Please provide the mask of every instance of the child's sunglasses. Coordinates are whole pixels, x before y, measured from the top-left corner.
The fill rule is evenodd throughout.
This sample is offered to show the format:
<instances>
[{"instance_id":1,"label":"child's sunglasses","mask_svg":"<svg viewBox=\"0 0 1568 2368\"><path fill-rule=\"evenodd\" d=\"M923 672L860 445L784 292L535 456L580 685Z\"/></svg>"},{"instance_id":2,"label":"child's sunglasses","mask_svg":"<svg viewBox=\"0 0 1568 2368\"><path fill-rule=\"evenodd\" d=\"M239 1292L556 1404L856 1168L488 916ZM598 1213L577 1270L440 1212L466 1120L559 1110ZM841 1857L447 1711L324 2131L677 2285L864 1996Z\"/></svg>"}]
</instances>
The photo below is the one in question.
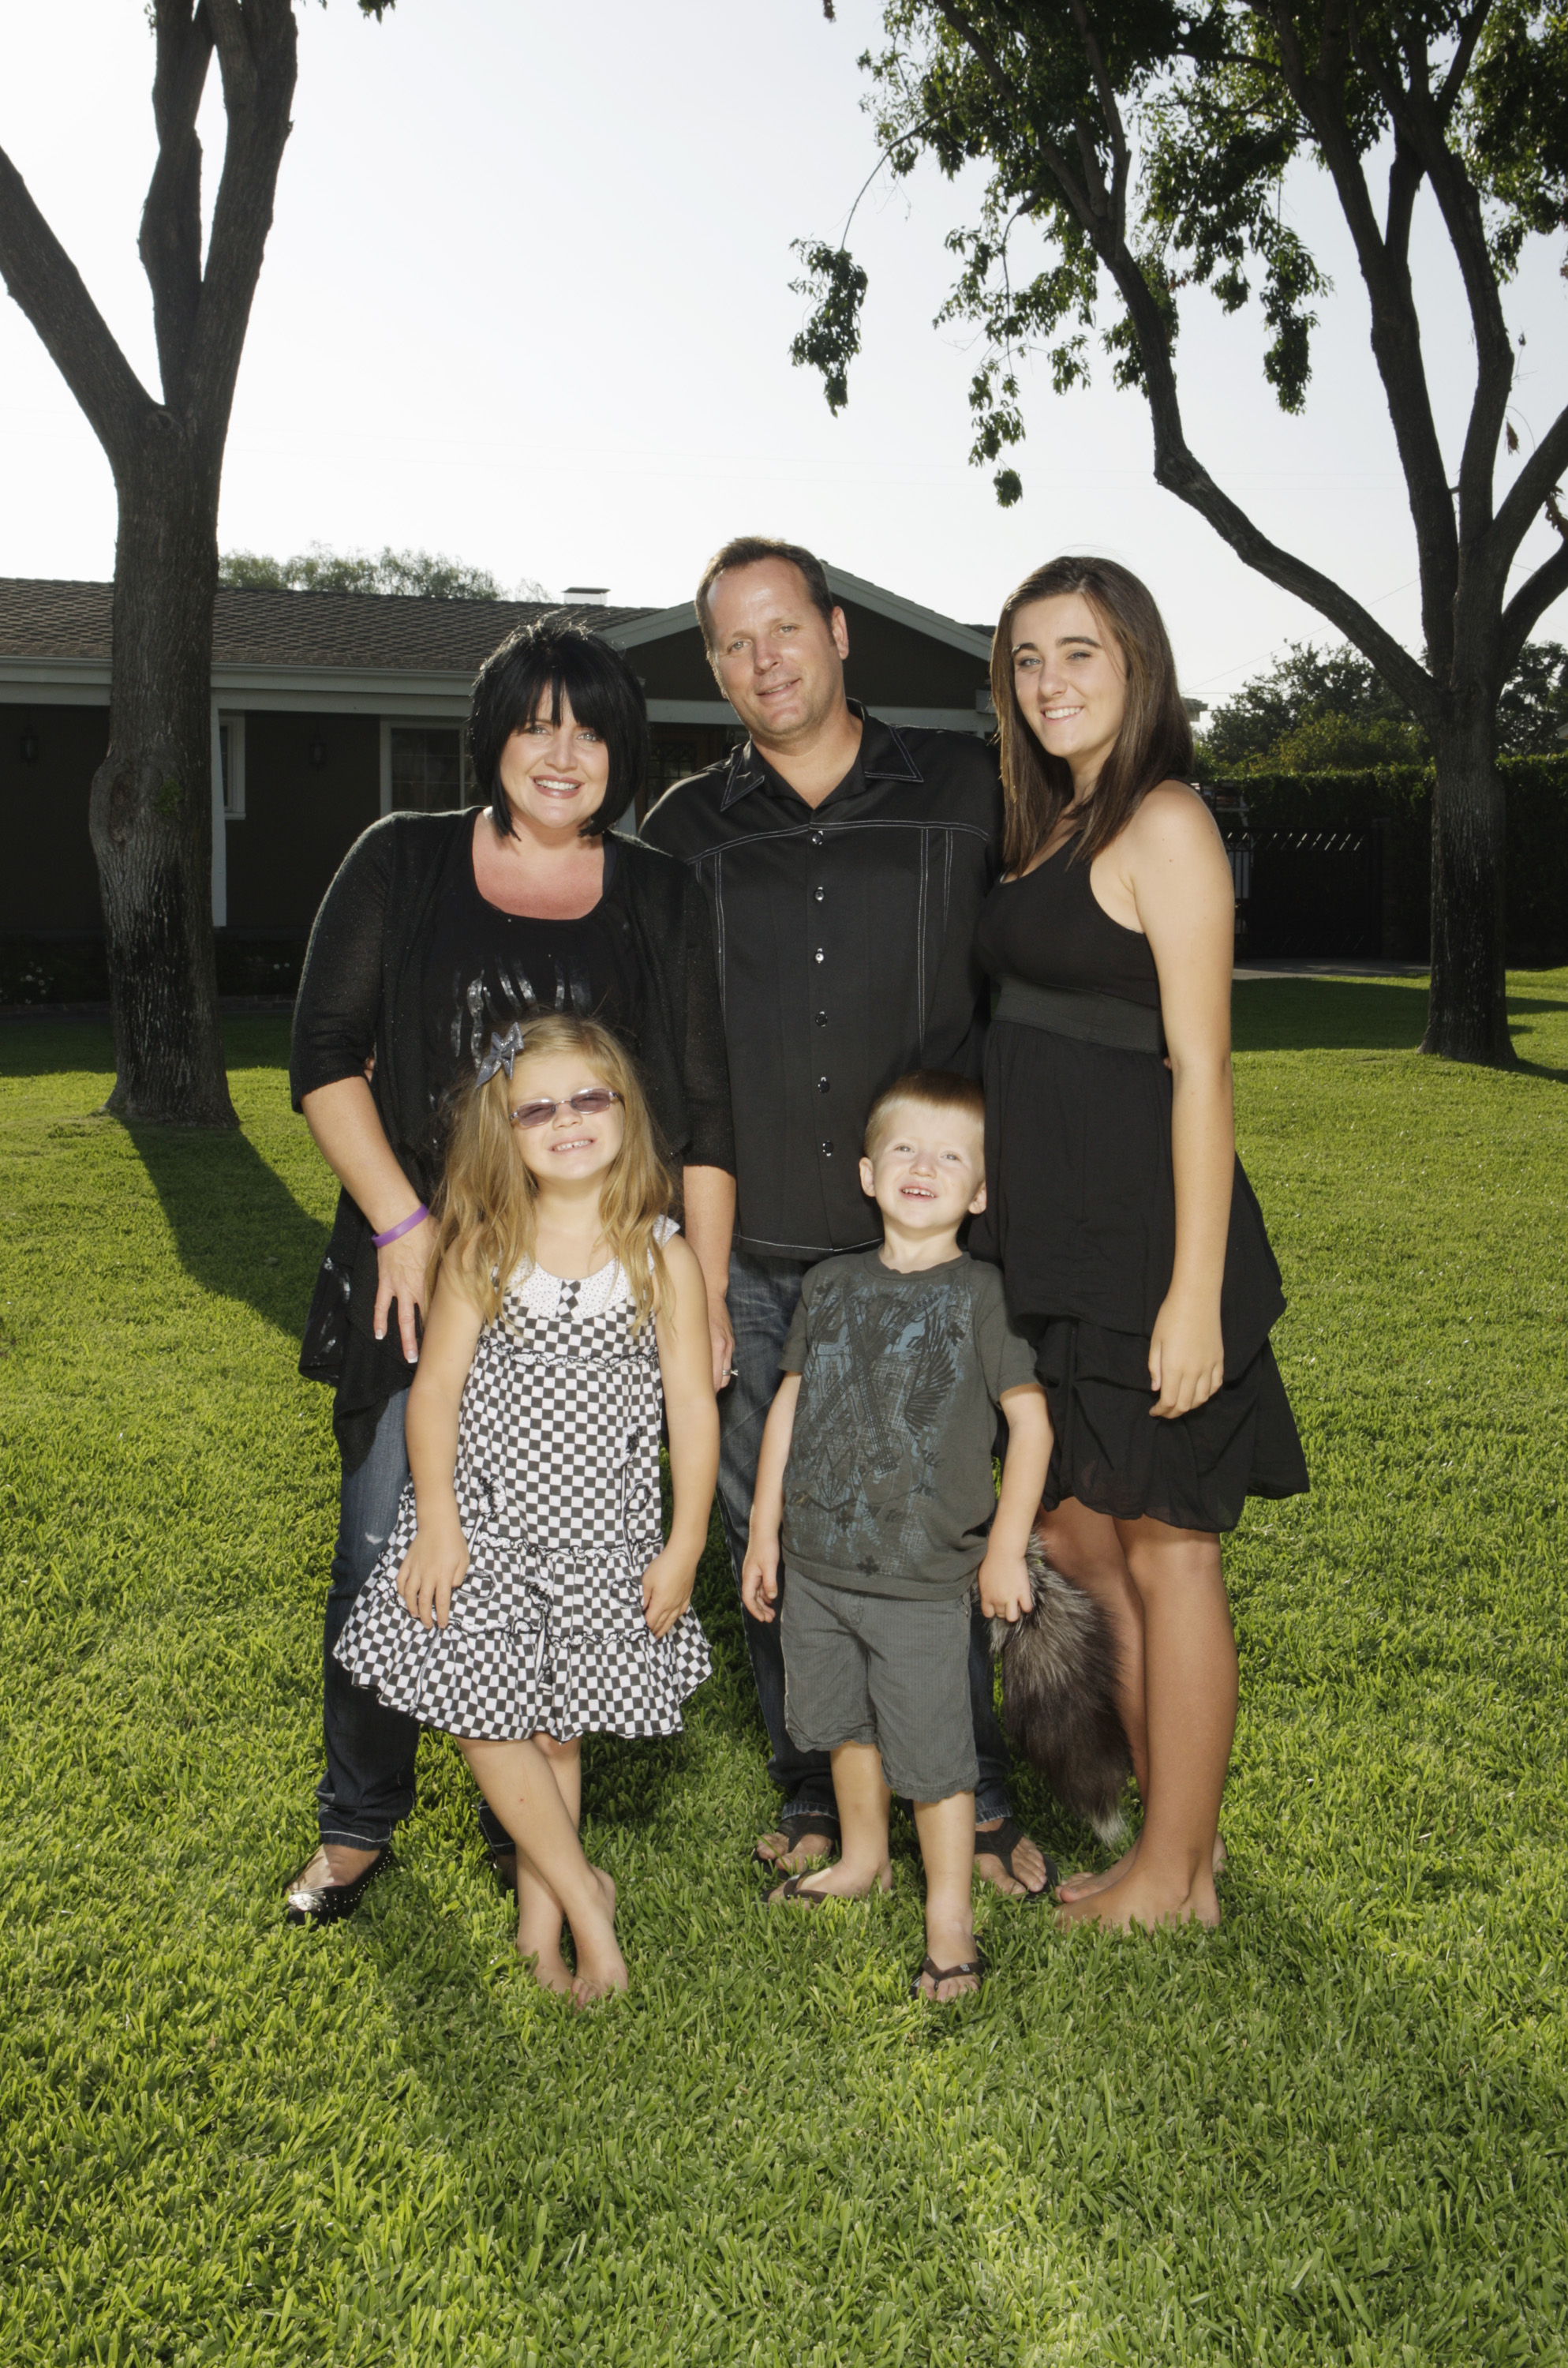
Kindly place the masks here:
<instances>
[{"instance_id":1,"label":"child's sunglasses","mask_svg":"<svg viewBox=\"0 0 1568 2368\"><path fill-rule=\"evenodd\" d=\"M531 1129L551 1121L560 1108L569 1108L580 1115L600 1115L621 1099L618 1093L605 1087L584 1088L565 1100L537 1099L521 1104L509 1112L511 1122L519 1128Z\"/></svg>"}]
</instances>

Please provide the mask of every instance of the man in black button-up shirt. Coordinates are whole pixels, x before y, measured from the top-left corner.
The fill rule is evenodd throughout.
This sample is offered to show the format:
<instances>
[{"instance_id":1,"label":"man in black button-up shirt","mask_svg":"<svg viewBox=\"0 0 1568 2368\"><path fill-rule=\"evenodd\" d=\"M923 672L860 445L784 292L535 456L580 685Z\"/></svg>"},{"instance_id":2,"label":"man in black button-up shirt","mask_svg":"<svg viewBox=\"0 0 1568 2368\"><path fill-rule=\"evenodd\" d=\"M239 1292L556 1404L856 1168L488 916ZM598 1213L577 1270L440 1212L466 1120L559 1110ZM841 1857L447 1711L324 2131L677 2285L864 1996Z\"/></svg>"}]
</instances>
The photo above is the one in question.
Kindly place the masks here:
<instances>
[{"instance_id":1,"label":"man in black button-up shirt","mask_svg":"<svg viewBox=\"0 0 1568 2368\"><path fill-rule=\"evenodd\" d=\"M903 1071L926 1065L980 1076L989 994L972 950L978 912L998 872L1003 804L994 757L977 736L893 728L845 700L847 628L817 561L794 548L745 538L717 554L696 604L717 681L753 736L727 760L672 788L643 824L644 839L692 864L713 908L737 1152L737 1218L728 1309L734 1330L733 1378L722 1397L721 1508L739 1583L763 1422L778 1383L778 1358L807 1267L824 1256L876 1244L881 1230L858 1180L864 1121L874 1098ZM780 1629L746 1620L748 1645L774 1754L770 1772L789 1795L779 1829L758 1846L766 1859L790 1865L825 1850L836 1831L826 1757L799 1751L784 1728ZM976 1819L991 1829L992 1851L977 1838L980 1871L1011 1888L1039 1889L1047 1863L1009 1818L1005 1788L1005 1748L991 1709L990 1659L978 1615L972 1670L981 1776Z\"/></svg>"}]
</instances>

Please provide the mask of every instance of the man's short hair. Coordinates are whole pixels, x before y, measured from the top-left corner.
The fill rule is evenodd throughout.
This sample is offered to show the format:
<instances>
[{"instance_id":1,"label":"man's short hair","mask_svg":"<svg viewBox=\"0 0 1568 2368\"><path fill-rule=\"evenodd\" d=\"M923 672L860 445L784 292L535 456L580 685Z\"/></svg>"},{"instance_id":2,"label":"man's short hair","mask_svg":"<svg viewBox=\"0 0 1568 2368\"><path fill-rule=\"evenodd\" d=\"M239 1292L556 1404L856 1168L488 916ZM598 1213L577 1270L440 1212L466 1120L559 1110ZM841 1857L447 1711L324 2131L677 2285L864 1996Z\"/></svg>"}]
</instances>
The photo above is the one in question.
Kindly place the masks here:
<instances>
[{"instance_id":1,"label":"man's short hair","mask_svg":"<svg viewBox=\"0 0 1568 2368\"><path fill-rule=\"evenodd\" d=\"M715 645L710 596L713 583L723 571L772 561L783 561L794 566L803 578L812 604L829 623L836 603L821 561L807 549L781 540L760 536L742 536L732 539L710 559L696 591L694 606L709 655L712 655Z\"/></svg>"},{"instance_id":2,"label":"man's short hair","mask_svg":"<svg viewBox=\"0 0 1568 2368\"><path fill-rule=\"evenodd\" d=\"M867 1117L863 1144L864 1156L874 1158L881 1137L887 1130L889 1117L895 1105L911 1104L926 1110L963 1116L983 1125L985 1111L983 1090L977 1082L949 1069L921 1069L903 1074L878 1096Z\"/></svg>"}]
</instances>

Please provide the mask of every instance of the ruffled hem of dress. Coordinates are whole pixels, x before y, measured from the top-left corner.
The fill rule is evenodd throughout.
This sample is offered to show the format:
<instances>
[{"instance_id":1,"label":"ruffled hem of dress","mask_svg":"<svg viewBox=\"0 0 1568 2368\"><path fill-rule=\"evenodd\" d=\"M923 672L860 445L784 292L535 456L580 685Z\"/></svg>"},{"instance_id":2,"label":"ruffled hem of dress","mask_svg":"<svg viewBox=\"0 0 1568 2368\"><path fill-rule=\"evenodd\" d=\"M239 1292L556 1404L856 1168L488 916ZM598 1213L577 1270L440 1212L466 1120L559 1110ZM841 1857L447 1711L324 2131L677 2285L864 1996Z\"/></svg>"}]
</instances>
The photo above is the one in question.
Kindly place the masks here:
<instances>
[{"instance_id":1,"label":"ruffled hem of dress","mask_svg":"<svg viewBox=\"0 0 1568 2368\"><path fill-rule=\"evenodd\" d=\"M1117 1332L1067 1316L1046 1321L1037 1339L1037 1370L1045 1390L1053 1429L1052 1451L1042 1503L1049 1511L1068 1497L1119 1520L1151 1517L1176 1528L1221 1534L1236 1528L1247 1496L1278 1498L1306 1492L1311 1486L1295 1421L1268 1339L1205 1405L1172 1420L1153 1417L1146 1336Z\"/></svg>"}]
</instances>

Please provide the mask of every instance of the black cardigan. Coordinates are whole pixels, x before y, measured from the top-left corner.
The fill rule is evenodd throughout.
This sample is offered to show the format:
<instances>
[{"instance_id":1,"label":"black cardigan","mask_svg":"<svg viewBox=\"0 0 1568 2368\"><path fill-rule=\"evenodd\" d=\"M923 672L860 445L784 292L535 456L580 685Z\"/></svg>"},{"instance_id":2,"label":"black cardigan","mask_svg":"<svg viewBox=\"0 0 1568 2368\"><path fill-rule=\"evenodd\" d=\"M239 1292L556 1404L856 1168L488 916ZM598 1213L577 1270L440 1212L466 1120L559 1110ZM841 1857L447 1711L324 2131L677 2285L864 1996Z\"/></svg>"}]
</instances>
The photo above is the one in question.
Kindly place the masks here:
<instances>
[{"instance_id":1,"label":"black cardigan","mask_svg":"<svg viewBox=\"0 0 1568 2368\"><path fill-rule=\"evenodd\" d=\"M386 1136L416 1199L428 1201L437 1179L429 1140L433 1082L428 1075L417 951L441 880L475 822L472 811L390 815L362 833L334 877L313 924L295 1007L290 1069L292 1105L324 1086L359 1075L373 1051L372 1093ZM654 1117L676 1163L734 1170L727 1066L708 903L686 866L636 840L614 835L614 866L604 901L606 916L620 919L641 983L639 1067ZM307 1320L300 1371L337 1386L335 1423L348 1469L364 1458L385 1401L412 1382L394 1321L381 1343L371 1334L378 1268L369 1223L344 1190Z\"/></svg>"}]
</instances>

